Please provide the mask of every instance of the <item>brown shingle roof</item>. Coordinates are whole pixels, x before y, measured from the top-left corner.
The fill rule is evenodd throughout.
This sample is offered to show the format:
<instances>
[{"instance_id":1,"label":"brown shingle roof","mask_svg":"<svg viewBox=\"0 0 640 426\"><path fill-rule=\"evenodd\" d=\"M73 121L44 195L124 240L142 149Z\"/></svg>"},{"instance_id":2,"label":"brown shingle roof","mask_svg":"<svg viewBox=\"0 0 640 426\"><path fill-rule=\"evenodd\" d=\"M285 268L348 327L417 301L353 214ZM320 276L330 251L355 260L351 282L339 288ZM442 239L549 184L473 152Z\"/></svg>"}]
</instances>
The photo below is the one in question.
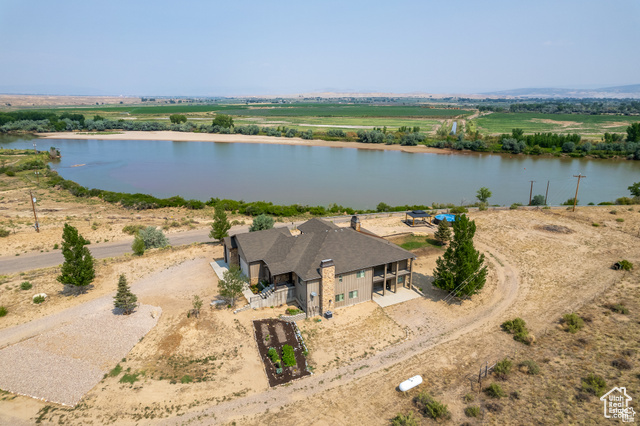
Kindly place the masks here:
<instances>
[{"instance_id":1,"label":"brown shingle roof","mask_svg":"<svg viewBox=\"0 0 640 426\"><path fill-rule=\"evenodd\" d=\"M411 253L383 239L358 232L350 228L340 228L331 223L318 219L312 219L297 227L304 233L292 237L286 228L282 228L235 235L248 263L260 260L265 262L273 275L294 272L305 281L320 278L319 267L321 259L332 259L335 264L335 273L340 274L416 257Z\"/></svg>"}]
</instances>

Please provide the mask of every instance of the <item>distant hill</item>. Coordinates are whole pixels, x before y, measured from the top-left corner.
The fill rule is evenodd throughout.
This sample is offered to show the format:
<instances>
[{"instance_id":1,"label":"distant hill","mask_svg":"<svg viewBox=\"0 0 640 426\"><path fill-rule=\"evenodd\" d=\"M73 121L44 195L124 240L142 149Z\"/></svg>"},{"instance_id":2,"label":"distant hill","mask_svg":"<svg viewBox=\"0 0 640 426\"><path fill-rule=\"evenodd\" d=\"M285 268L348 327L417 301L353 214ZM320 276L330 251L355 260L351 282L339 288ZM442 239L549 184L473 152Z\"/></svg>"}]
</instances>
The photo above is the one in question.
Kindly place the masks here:
<instances>
[{"instance_id":1,"label":"distant hill","mask_svg":"<svg viewBox=\"0 0 640 426\"><path fill-rule=\"evenodd\" d=\"M484 93L481 95L489 96L523 98L640 98L640 84L600 88L596 89L575 89L553 88L524 88Z\"/></svg>"}]
</instances>

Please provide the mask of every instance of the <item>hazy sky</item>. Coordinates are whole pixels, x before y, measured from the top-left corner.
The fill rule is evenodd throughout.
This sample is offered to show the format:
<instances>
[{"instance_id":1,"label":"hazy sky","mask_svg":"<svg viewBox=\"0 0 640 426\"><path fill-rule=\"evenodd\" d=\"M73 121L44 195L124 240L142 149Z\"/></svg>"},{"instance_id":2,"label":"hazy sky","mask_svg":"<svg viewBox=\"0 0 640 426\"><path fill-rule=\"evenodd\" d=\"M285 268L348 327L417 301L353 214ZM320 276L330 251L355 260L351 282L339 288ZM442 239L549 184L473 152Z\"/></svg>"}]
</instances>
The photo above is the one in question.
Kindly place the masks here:
<instances>
[{"instance_id":1,"label":"hazy sky","mask_svg":"<svg viewBox=\"0 0 640 426\"><path fill-rule=\"evenodd\" d=\"M14 91L65 94L208 95L288 94L325 91L467 93L528 87L597 87L640 83L640 0L516 1L346 1L240 1L140 1L0 0L0 92Z\"/></svg>"}]
</instances>

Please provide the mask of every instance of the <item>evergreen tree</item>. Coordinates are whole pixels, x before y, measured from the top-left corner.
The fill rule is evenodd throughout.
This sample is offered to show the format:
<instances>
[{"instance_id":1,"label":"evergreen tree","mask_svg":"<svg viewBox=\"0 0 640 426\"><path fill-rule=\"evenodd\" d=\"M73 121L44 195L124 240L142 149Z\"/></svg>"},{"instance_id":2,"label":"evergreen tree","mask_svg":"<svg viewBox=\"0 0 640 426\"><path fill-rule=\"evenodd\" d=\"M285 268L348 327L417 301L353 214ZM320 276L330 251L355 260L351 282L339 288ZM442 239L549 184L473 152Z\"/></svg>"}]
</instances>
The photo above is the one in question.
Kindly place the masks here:
<instances>
[{"instance_id":1,"label":"evergreen tree","mask_svg":"<svg viewBox=\"0 0 640 426\"><path fill-rule=\"evenodd\" d=\"M434 272L434 286L452 293L456 296L463 295L473 295L483 288L486 280L487 268L484 264L485 256L474 248L473 239L476 229L475 222L469 220L467 216L462 214L453 223L453 239L443 256L436 260L436 268Z\"/></svg>"},{"instance_id":2,"label":"evergreen tree","mask_svg":"<svg viewBox=\"0 0 640 426\"><path fill-rule=\"evenodd\" d=\"M140 235L138 234L137 233L132 244L132 249L135 255L141 256L144 254L145 250L145 245L144 241Z\"/></svg>"},{"instance_id":3,"label":"evergreen tree","mask_svg":"<svg viewBox=\"0 0 640 426\"><path fill-rule=\"evenodd\" d=\"M228 232L231 227L231 225L228 219L225 211L223 207L217 204L215 207L214 221L211 225L212 228L208 236L219 241L228 236Z\"/></svg>"},{"instance_id":4,"label":"evergreen tree","mask_svg":"<svg viewBox=\"0 0 640 426\"><path fill-rule=\"evenodd\" d=\"M255 217L251 226L249 229L249 232L259 231L261 230L272 229L274 225L274 219L270 216L264 214L258 215L260 216Z\"/></svg>"},{"instance_id":5,"label":"evergreen tree","mask_svg":"<svg viewBox=\"0 0 640 426\"><path fill-rule=\"evenodd\" d=\"M434 238L442 245L446 245L451 239L451 231L449 226L446 220L443 220L439 222L437 231L434 234Z\"/></svg>"},{"instance_id":6,"label":"evergreen tree","mask_svg":"<svg viewBox=\"0 0 640 426\"><path fill-rule=\"evenodd\" d=\"M62 238L62 253L65 260L61 268L61 275L57 277L58 281L66 285L71 285L84 292L86 288L95 278L95 271L93 258L89 250L86 246L89 242L80 235L75 227L65 223Z\"/></svg>"},{"instance_id":7,"label":"evergreen tree","mask_svg":"<svg viewBox=\"0 0 640 426\"><path fill-rule=\"evenodd\" d=\"M128 315L132 313L135 308L137 304L137 296L131 292L124 274L121 274L119 278L117 293L114 299L114 304L115 308L121 309L124 315Z\"/></svg>"}]
</instances>

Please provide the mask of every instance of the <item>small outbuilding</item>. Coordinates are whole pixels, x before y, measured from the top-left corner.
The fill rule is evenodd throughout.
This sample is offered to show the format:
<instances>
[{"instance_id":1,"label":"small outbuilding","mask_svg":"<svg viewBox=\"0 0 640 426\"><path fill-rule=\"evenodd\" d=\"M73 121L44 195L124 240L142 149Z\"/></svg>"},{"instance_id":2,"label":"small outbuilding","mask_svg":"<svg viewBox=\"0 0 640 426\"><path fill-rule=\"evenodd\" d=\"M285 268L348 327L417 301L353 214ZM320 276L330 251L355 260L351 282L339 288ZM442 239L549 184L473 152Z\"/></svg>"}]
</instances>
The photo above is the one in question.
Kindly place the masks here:
<instances>
[{"instance_id":1,"label":"small outbuilding","mask_svg":"<svg viewBox=\"0 0 640 426\"><path fill-rule=\"evenodd\" d=\"M410 226L415 226L426 225L431 224L432 219L432 215L422 210L414 210L412 211L406 212L405 219L405 223ZM428 217L429 223L426 222Z\"/></svg>"}]
</instances>

